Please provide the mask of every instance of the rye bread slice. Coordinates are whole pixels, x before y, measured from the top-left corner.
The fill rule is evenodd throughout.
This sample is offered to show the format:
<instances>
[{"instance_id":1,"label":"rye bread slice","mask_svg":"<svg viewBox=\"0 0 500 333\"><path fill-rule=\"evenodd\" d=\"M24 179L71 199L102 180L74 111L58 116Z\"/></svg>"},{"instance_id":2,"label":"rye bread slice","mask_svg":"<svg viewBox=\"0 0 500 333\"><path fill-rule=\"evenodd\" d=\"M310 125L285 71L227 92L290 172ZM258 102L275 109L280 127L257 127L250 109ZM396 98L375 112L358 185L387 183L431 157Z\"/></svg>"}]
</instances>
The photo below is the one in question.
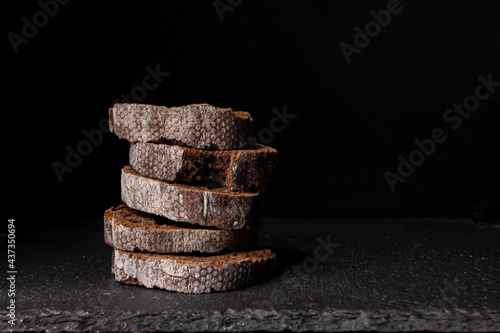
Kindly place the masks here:
<instances>
[{"instance_id":1,"label":"rye bread slice","mask_svg":"<svg viewBox=\"0 0 500 333\"><path fill-rule=\"evenodd\" d=\"M106 243L116 249L127 251L136 251L162 253L185 253L190 252L213 253L229 250L237 251L256 246L259 228L258 222L255 221L241 229L210 229L189 225L181 225L170 220L135 210L123 204L116 207L111 207L104 212L104 238Z\"/></svg>"},{"instance_id":2,"label":"rye bread slice","mask_svg":"<svg viewBox=\"0 0 500 333\"><path fill-rule=\"evenodd\" d=\"M232 192L223 188L209 189L204 186L199 186L168 182L143 176L138 173L130 166L122 167L121 181L121 197L123 202L133 209L162 216L178 222L184 222L206 226L211 226L224 229L241 229L248 223L254 201L257 197L258 193L248 193Z\"/></svg>"},{"instance_id":3,"label":"rye bread slice","mask_svg":"<svg viewBox=\"0 0 500 333\"><path fill-rule=\"evenodd\" d=\"M235 112L230 108L218 108L208 104L193 104L177 107L170 107L131 103L116 103L109 111L109 119L110 131L116 134L119 138L134 142L152 142L174 144L201 149L216 150L241 149L252 146L253 122L249 113L240 111Z\"/></svg>"},{"instance_id":4,"label":"rye bread slice","mask_svg":"<svg viewBox=\"0 0 500 333\"><path fill-rule=\"evenodd\" d=\"M271 275L276 265L276 255L268 249L245 252L233 252L228 254L207 256L191 256L127 252L115 249L113 253L112 266L112 272L115 276L115 280L124 283L143 286L149 288L157 288L186 293L206 293L236 289L263 280Z\"/></svg>"},{"instance_id":5,"label":"rye bread slice","mask_svg":"<svg viewBox=\"0 0 500 333\"><path fill-rule=\"evenodd\" d=\"M260 193L264 192L272 178L275 168L277 151L273 148L257 144L257 149L241 150L209 151L173 145L137 142L130 144L129 161L132 168L140 174L149 177L172 182L183 182L205 184L211 184L211 187L222 186L231 191L242 192Z\"/></svg>"}]
</instances>

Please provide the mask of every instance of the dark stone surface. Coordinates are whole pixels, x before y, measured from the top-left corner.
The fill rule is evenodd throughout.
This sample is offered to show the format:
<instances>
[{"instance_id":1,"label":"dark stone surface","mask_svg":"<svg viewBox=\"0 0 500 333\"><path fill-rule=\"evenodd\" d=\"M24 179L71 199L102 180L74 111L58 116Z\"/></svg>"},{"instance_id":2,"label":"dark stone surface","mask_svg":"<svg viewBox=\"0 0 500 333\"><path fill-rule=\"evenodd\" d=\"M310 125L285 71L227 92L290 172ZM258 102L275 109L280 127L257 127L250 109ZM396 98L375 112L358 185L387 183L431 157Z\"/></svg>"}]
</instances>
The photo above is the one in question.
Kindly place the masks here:
<instances>
[{"instance_id":1,"label":"dark stone surface","mask_svg":"<svg viewBox=\"0 0 500 333\"><path fill-rule=\"evenodd\" d=\"M102 220L68 221L67 226L20 234L16 238L17 249L16 306L17 323L14 327L8 324L4 305L0 310L0 331L121 331L236 331L303 331L418 330L441 331L500 331L500 228L492 224L477 224L465 221L423 220L353 220L263 220L260 245L276 250L280 264L278 274L265 282L230 292L196 295L149 289L116 283L110 271L111 248L103 243ZM4 300L8 288L6 279L1 280L1 295ZM328 251L324 249L324 243L329 243Z\"/></svg>"}]
</instances>

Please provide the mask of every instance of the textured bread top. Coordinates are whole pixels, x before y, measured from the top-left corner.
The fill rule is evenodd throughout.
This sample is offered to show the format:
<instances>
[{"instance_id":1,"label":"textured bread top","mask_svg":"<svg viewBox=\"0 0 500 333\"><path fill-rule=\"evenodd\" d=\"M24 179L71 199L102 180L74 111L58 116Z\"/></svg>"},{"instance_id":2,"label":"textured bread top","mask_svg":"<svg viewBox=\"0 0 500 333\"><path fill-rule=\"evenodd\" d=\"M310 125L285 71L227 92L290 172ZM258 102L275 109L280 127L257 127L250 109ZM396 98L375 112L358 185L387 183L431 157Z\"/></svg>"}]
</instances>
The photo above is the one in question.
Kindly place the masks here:
<instances>
[{"instance_id":1,"label":"textured bread top","mask_svg":"<svg viewBox=\"0 0 500 333\"><path fill-rule=\"evenodd\" d=\"M213 188L222 186L231 191L242 192L260 193L265 191L273 176L276 164L277 151L272 148L257 144L255 149L239 150L209 151L173 145L137 142L130 145L129 158L130 164L139 174L150 177L172 182L185 182L209 185Z\"/></svg>"},{"instance_id":2,"label":"textured bread top","mask_svg":"<svg viewBox=\"0 0 500 333\"><path fill-rule=\"evenodd\" d=\"M258 197L258 193L249 193L231 192L223 188L209 189L204 186L199 186L168 182L143 176L129 166L125 166L122 170L121 185L121 195L123 202L133 209L162 216L178 222L184 222L206 226L211 226L224 229L242 229L249 221L254 199Z\"/></svg>"},{"instance_id":3,"label":"textured bread top","mask_svg":"<svg viewBox=\"0 0 500 333\"><path fill-rule=\"evenodd\" d=\"M148 288L157 288L188 293L203 293L230 290L259 281L271 275L276 265L276 255L268 249L245 252L235 252L223 255L203 256L191 256L156 254L135 252L126 252L114 249L111 272L115 275L115 281L144 286Z\"/></svg>"},{"instance_id":4,"label":"textured bread top","mask_svg":"<svg viewBox=\"0 0 500 333\"><path fill-rule=\"evenodd\" d=\"M257 221L252 221L252 225L239 229L230 230L209 228L202 228L192 225L181 225L165 218L144 213L130 208L123 204L117 207L112 207L104 212L104 226L105 242L117 249L127 251L137 251L163 253L199 252L212 253L223 251L225 249L240 250L256 245L259 227Z\"/></svg>"},{"instance_id":5,"label":"textured bread top","mask_svg":"<svg viewBox=\"0 0 500 333\"><path fill-rule=\"evenodd\" d=\"M141 104L116 103L109 111L109 118L110 130L120 138L133 142L154 142L174 144L201 149L216 150L243 149L251 146L251 138L253 134L253 122L249 113L240 111L235 112L230 108L218 108L208 104L194 104L177 107L170 107Z\"/></svg>"}]
</instances>

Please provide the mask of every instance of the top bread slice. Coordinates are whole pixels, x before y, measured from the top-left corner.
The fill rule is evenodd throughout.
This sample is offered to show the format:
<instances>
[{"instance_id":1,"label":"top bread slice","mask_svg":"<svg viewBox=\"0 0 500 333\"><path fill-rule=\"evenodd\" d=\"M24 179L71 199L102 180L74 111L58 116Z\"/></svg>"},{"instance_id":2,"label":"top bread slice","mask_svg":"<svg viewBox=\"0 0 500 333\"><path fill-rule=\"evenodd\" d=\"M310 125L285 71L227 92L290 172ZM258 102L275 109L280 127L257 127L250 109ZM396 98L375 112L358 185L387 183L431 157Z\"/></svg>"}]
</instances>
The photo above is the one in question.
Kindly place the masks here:
<instances>
[{"instance_id":1,"label":"top bread slice","mask_svg":"<svg viewBox=\"0 0 500 333\"><path fill-rule=\"evenodd\" d=\"M109 111L109 119L110 131L116 134L119 138L134 142L149 142L173 144L200 149L211 150L221 150L242 149L252 147L253 125L252 118L248 112L235 112L230 108L220 108L207 104L193 104L177 107L170 107L131 103L116 103Z\"/></svg>"}]
</instances>

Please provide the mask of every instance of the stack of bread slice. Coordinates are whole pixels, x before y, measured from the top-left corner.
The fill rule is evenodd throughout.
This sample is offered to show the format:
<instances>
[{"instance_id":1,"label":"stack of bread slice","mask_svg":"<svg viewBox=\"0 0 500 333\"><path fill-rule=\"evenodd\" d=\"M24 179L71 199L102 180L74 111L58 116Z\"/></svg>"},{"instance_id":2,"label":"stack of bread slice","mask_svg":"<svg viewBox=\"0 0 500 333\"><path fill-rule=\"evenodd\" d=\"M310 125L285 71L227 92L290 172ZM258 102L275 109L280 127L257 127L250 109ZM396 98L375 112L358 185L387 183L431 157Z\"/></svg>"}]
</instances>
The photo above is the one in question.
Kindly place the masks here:
<instances>
[{"instance_id":1,"label":"stack of bread slice","mask_svg":"<svg viewBox=\"0 0 500 333\"><path fill-rule=\"evenodd\" d=\"M276 258L272 250L258 248L259 223L253 213L254 202L268 186L275 170L277 152L273 148L254 143L252 118L248 112L236 112L229 108L218 108L208 104L194 104L178 107L117 103L109 111L110 130L120 138L130 142L129 163L121 169L121 206L108 208L104 214L105 242L113 247L112 270L116 281L148 287L191 293L200 293L229 290L257 282L271 275L276 264Z\"/></svg>"}]
</instances>

